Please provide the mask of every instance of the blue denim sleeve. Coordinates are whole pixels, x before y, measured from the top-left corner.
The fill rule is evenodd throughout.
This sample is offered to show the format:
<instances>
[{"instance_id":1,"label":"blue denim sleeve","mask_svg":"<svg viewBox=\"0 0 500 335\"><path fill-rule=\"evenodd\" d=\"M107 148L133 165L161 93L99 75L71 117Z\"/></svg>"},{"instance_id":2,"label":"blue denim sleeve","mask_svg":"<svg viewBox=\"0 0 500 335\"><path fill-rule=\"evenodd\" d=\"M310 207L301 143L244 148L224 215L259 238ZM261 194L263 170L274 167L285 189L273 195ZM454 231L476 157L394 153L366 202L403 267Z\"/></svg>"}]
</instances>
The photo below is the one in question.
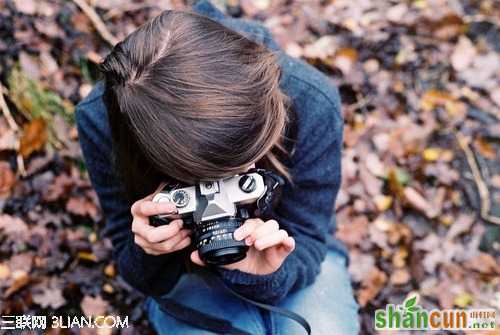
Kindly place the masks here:
<instances>
[{"instance_id":1,"label":"blue denim sleeve","mask_svg":"<svg viewBox=\"0 0 500 335\"><path fill-rule=\"evenodd\" d=\"M156 256L147 254L134 241L131 229L132 217L130 210L131 204L125 196L123 185L113 170L111 160L112 146L106 108L102 101L102 85L100 82L90 95L76 107L76 118L79 140L90 179L99 199L100 204L106 219L104 236L110 238L113 245L113 258L120 274L128 284L145 294L160 296L168 292L178 280L183 270L183 261L179 252Z\"/></svg>"},{"instance_id":2,"label":"blue denim sleeve","mask_svg":"<svg viewBox=\"0 0 500 335\"><path fill-rule=\"evenodd\" d=\"M225 281L242 294L266 302L276 304L292 292L312 284L317 276L328 249L327 240L332 231L335 218L334 205L341 181L341 154L343 130L343 121L340 111L340 101L337 89L332 85L331 89L315 89L308 92L307 104L298 107L302 109L299 115L299 128L296 149L292 157L292 171L293 184L288 183L284 186L280 203L275 210L275 217L281 228L286 230L296 240L296 247L276 272L266 275L254 275L236 270L218 269Z\"/></svg>"}]
</instances>

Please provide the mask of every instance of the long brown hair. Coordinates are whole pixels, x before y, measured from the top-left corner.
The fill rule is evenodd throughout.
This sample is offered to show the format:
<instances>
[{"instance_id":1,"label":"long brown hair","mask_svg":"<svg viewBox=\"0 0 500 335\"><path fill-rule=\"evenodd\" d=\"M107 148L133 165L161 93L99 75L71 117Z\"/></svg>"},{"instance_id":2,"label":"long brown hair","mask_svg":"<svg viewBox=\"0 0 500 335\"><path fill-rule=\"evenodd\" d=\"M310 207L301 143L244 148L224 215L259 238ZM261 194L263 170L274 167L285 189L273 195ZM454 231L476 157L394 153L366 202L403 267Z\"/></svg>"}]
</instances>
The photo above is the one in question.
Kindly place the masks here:
<instances>
[{"instance_id":1,"label":"long brown hair","mask_svg":"<svg viewBox=\"0 0 500 335\"><path fill-rule=\"evenodd\" d=\"M280 90L279 81L281 74L276 53L211 19L195 13L167 10L132 33L123 41L117 44L100 66L105 80L104 102L107 106L113 141L115 164L133 198L152 192L159 181L168 177L188 183L225 177L239 173L251 163L271 168L289 178L289 173L278 157L284 152L282 142L287 123L288 97Z\"/></svg>"}]
</instances>

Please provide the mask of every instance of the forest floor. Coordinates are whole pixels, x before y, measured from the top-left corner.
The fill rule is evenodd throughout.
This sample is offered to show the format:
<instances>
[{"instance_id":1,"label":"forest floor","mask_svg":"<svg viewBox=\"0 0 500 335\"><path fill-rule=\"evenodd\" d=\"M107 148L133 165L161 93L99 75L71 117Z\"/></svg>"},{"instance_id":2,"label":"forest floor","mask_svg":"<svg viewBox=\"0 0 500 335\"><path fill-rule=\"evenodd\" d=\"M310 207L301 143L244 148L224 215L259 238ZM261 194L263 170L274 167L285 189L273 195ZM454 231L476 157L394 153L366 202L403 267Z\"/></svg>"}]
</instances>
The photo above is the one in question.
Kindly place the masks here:
<instances>
[{"instance_id":1,"label":"forest floor","mask_svg":"<svg viewBox=\"0 0 500 335\"><path fill-rule=\"evenodd\" d=\"M229 15L262 21L288 55L303 59L330 77L339 88L345 120L342 187L337 200L337 236L348 245L351 258L349 269L360 309L361 334L373 334L374 311L388 303L399 304L412 293L420 293L418 304L425 308L494 308L500 312L500 75L500 3L493 0L418 0L398 1L334 0L326 1L216 0L216 4ZM81 155L74 120L74 106L89 93L98 78L97 65L115 43L166 8L183 9L189 5L181 0L103 0L86 2L82 0L0 0L0 209L0 315L129 315L131 326L121 334L153 333L140 306L143 299L119 277L111 259L110 242L101 236L104 222ZM49 334L97 333L90 329L51 329ZM110 330L99 330L97 334L109 334Z\"/></svg>"}]
</instances>

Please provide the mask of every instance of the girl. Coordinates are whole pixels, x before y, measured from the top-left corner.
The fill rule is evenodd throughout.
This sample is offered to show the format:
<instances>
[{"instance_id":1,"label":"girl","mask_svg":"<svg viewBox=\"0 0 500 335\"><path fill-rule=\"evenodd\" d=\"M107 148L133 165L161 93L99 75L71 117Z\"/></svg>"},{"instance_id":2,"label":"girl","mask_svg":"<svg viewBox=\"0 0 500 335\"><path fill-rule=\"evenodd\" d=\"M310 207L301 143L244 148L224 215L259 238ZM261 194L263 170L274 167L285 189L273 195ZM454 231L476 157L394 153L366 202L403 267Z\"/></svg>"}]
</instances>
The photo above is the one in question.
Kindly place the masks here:
<instances>
[{"instance_id":1,"label":"girl","mask_svg":"<svg viewBox=\"0 0 500 335\"><path fill-rule=\"evenodd\" d=\"M212 275L206 271L197 251L188 252L192 237L179 218L167 225L155 227L149 223L149 216L176 212L173 204L151 202L161 182L172 180L190 183L227 177L244 172L254 166L273 170L287 178L271 219L251 218L233 233L235 240L243 240L250 248L245 259L216 269L224 283L242 295L299 313L310 322L314 334L358 334L357 305L354 299L347 270L348 257L344 246L334 238L334 204L340 182L340 160L343 124L337 90L324 75L305 63L287 56L277 45L265 28L255 22L227 17L207 1L203 0L194 5L192 12L166 11L134 32L114 48L101 65L104 78L78 106L76 114L80 142L91 180L107 219L105 234L112 239L114 258L120 274L129 284L149 297L165 297L213 317L230 320L232 325L253 334L299 334L303 332L298 323L260 309L231 295L219 285L207 285L203 278ZM213 334L163 313L156 301L148 297L145 308L152 324L159 334Z\"/></svg>"}]
</instances>

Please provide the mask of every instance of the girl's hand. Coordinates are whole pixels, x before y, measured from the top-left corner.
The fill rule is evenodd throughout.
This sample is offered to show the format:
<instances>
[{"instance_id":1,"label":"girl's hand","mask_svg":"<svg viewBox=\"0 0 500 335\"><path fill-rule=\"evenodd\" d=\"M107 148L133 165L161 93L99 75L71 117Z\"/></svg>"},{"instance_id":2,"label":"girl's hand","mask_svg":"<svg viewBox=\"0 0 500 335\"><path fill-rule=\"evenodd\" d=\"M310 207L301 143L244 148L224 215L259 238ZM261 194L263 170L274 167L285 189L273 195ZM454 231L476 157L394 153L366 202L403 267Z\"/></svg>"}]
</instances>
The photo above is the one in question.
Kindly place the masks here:
<instances>
[{"instance_id":1,"label":"girl's hand","mask_svg":"<svg viewBox=\"0 0 500 335\"><path fill-rule=\"evenodd\" d=\"M166 202L157 203L152 201L154 194L137 201L131 206L131 212L133 217L132 228L135 243L139 245L147 254L156 255L170 253L184 248L190 245L191 241L189 236L190 230L186 229L182 229L183 221L178 218L172 221L167 225L156 227L149 225L149 216L161 214L173 214L177 212L175 204Z\"/></svg>"},{"instance_id":2,"label":"girl's hand","mask_svg":"<svg viewBox=\"0 0 500 335\"><path fill-rule=\"evenodd\" d=\"M234 240L245 240L245 243L250 247L246 257L240 261L232 264L221 266L227 269L237 269L244 272L259 275L265 275L275 272L279 268L286 258L295 249L295 240L284 230L279 228L279 224L274 220L270 220L265 222L260 219L256 218L246 220L245 223L234 232ZM191 260L198 265L205 265L201 260L197 250L191 254Z\"/></svg>"}]
</instances>

